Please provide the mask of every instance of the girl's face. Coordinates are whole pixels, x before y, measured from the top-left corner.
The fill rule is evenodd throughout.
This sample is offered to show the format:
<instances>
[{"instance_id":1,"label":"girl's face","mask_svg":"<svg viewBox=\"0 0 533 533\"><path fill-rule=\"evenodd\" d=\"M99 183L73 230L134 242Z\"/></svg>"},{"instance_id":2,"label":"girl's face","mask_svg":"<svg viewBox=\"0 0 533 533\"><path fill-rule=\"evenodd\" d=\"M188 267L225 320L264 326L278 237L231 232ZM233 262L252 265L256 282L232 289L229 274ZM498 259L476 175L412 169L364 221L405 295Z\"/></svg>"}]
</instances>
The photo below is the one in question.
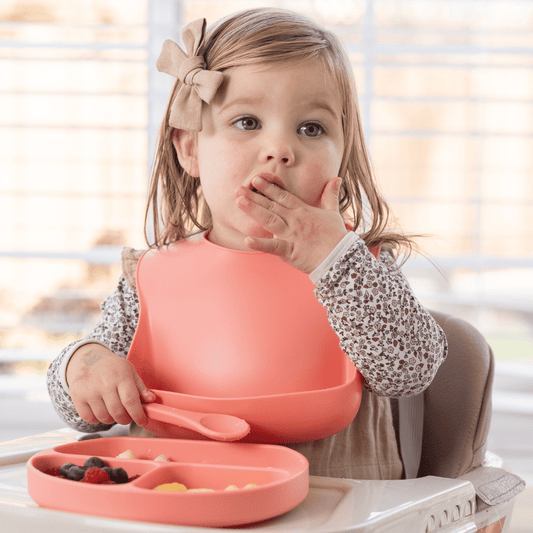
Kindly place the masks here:
<instances>
[{"instance_id":1,"label":"girl's face","mask_svg":"<svg viewBox=\"0 0 533 533\"><path fill-rule=\"evenodd\" d=\"M237 207L235 191L238 186L252 188L251 181L258 174L293 194L309 205L317 206L326 183L338 175L343 155L344 143L341 98L320 61L308 62L289 66L269 67L253 66L239 67L226 71L225 81L211 105L203 107L203 130L198 133L195 160L206 202L211 210L213 225L209 238L214 243L233 249L248 249L244 243L245 236L270 237L270 233Z\"/></svg>"}]
</instances>

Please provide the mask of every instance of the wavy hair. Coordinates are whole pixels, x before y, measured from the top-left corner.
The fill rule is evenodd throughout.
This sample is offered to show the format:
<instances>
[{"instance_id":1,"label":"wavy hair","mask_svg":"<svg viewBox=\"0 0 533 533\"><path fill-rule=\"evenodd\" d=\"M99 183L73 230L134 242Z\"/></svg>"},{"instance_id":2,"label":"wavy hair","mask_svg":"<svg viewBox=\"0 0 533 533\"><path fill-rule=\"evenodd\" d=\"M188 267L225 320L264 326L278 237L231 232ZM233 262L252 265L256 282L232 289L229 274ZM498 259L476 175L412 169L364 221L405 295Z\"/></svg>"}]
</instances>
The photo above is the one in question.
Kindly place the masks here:
<instances>
[{"instance_id":1,"label":"wavy hair","mask_svg":"<svg viewBox=\"0 0 533 533\"><path fill-rule=\"evenodd\" d=\"M209 70L222 71L238 66L257 65L273 66L313 60L322 62L330 78L339 90L342 102L342 123L345 145L339 176L343 179L339 195L340 212L347 223L363 238L367 245L383 244L395 255L400 249L408 255L416 246L412 238L391 227L391 211L377 184L363 134L352 67L342 44L336 36L300 14L282 9L262 8L243 11L224 18L208 28L202 48L198 53L203 56ZM145 219L145 236L149 246L159 248L211 226L211 214L202 194L200 180L189 175L180 165L172 141L173 128L169 126L170 108L182 83L178 79L172 90L160 131L152 173ZM150 215L153 221L154 243L149 242L147 228Z\"/></svg>"}]
</instances>

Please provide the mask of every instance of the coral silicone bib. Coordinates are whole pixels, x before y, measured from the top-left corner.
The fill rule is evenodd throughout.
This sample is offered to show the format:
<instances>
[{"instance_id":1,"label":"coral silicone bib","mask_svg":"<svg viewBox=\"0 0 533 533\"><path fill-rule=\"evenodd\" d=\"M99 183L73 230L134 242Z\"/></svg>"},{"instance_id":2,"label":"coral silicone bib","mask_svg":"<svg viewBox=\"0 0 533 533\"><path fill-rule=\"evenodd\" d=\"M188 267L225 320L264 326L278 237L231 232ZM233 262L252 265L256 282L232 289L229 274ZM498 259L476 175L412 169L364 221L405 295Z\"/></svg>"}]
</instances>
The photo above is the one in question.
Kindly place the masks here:
<instances>
[{"instance_id":1,"label":"coral silicone bib","mask_svg":"<svg viewBox=\"0 0 533 533\"><path fill-rule=\"evenodd\" d=\"M229 398L270 395L329 388L344 383L347 357L339 347L339 339L328 322L326 311L313 294L314 286L309 276L288 265L277 257L269 254L231 250L212 244L205 235L195 241L183 240L164 250L151 250L143 255L137 268L137 283L140 306L139 324L128 357L148 387L198 396Z\"/></svg>"}]
</instances>

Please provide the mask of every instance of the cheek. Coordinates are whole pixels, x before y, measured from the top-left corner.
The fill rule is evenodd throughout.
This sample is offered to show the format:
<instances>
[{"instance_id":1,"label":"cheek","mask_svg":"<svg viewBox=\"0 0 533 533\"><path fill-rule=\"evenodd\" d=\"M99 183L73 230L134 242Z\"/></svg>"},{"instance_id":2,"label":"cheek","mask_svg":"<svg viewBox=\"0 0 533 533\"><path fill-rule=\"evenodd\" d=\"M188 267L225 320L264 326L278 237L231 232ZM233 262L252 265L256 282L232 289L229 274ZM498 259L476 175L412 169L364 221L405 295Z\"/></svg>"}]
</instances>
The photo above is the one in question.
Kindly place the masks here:
<instances>
[{"instance_id":1,"label":"cheek","mask_svg":"<svg viewBox=\"0 0 533 533\"><path fill-rule=\"evenodd\" d=\"M320 160L310 163L306 167L306 176L308 177L301 193L301 199L310 205L317 206L320 200L324 187L328 181L335 177L336 170L332 170L329 165L325 164L323 160Z\"/></svg>"},{"instance_id":2,"label":"cheek","mask_svg":"<svg viewBox=\"0 0 533 533\"><path fill-rule=\"evenodd\" d=\"M199 166L201 171L217 174L221 180L228 176L238 172L238 168L242 165L243 154L239 152L239 146L235 143L228 142L227 140L212 141L214 142L204 142L199 145Z\"/></svg>"},{"instance_id":3,"label":"cheek","mask_svg":"<svg viewBox=\"0 0 533 533\"><path fill-rule=\"evenodd\" d=\"M330 141L324 144L321 148L314 151L308 161L308 167L318 174L315 175L327 176L327 180L338 176L343 155L342 144Z\"/></svg>"}]
</instances>

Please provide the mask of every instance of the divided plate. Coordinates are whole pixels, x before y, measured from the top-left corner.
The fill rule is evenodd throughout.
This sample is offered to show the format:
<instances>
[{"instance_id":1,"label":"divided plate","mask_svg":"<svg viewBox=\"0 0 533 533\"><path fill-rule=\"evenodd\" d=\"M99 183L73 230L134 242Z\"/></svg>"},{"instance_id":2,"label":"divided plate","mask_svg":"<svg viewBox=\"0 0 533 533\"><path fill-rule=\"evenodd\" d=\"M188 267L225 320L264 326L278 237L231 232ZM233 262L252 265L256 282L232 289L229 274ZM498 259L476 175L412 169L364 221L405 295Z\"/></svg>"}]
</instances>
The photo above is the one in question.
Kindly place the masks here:
<instances>
[{"instance_id":1,"label":"divided plate","mask_svg":"<svg viewBox=\"0 0 533 533\"><path fill-rule=\"evenodd\" d=\"M114 518L181 525L216 527L244 525L272 518L293 509L306 498L309 488L308 461L299 453L286 447L264 444L238 443L150 438L110 437L60 445L34 455L28 462L28 491L32 499L43 507L70 512ZM123 467L130 477L140 476L126 484L98 485L73 481L43 473L48 469L68 462L82 466L90 456L99 456L112 468ZM188 488L212 488L211 492L166 492L152 490L159 484L180 482ZM115 457L126 450L133 450L135 460ZM168 462L154 461L161 453L167 457ZM240 490L223 490L230 485L236 485ZM256 488L241 488L248 484L257 484Z\"/></svg>"}]
</instances>

